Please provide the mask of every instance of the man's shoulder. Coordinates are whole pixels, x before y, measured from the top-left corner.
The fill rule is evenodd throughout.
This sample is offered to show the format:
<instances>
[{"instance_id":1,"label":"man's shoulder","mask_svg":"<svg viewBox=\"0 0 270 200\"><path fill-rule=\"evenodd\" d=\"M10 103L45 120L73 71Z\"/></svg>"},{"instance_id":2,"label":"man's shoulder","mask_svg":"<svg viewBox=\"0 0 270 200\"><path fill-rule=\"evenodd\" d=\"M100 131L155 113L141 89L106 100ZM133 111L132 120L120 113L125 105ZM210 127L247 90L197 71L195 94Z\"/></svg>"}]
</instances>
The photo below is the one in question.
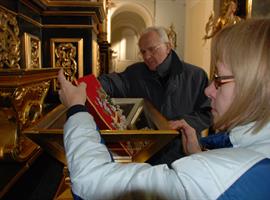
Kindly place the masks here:
<instances>
[{"instance_id":1,"label":"man's shoulder","mask_svg":"<svg viewBox=\"0 0 270 200\"><path fill-rule=\"evenodd\" d=\"M148 70L146 65L142 62L138 62L134 63L128 66L125 70L126 73L133 73L137 74L137 73L141 74L139 73L144 73Z\"/></svg>"},{"instance_id":2,"label":"man's shoulder","mask_svg":"<svg viewBox=\"0 0 270 200\"><path fill-rule=\"evenodd\" d=\"M182 75L190 77L192 77L197 80L205 79L209 79L208 78L206 71L202 68L198 66L196 66L192 64L184 62L182 62Z\"/></svg>"},{"instance_id":3,"label":"man's shoulder","mask_svg":"<svg viewBox=\"0 0 270 200\"><path fill-rule=\"evenodd\" d=\"M115 80L120 78L125 78L125 77L129 79L129 78L133 78L140 77L145 75L147 70L146 66L141 62L136 62L138 63L134 63L128 66L121 72L114 72L100 75L98 78L99 81L110 80L115 79Z\"/></svg>"},{"instance_id":4,"label":"man's shoulder","mask_svg":"<svg viewBox=\"0 0 270 200\"><path fill-rule=\"evenodd\" d=\"M145 64L142 62L136 62L132 64L126 67L128 68L125 69L133 69L131 70L138 69L145 68Z\"/></svg>"},{"instance_id":5,"label":"man's shoulder","mask_svg":"<svg viewBox=\"0 0 270 200\"><path fill-rule=\"evenodd\" d=\"M203 68L190 63L184 62L185 61L182 62L185 69L187 70L196 72L201 73L205 73L205 70Z\"/></svg>"},{"instance_id":6,"label":"man's shoulder","mask_svg":"<svg viewBox=\"0 0 270 200\"><path fill-rule=\"evenodd\" d=\"M180 59L178 55L173 51L173 62L175 66L182 66L180 67L181 71L186 71L187 73L198 74L206 75L206 73L204 69L200 67L190 63L186 62L185 61Z\"/></svg>"}]
</instances>

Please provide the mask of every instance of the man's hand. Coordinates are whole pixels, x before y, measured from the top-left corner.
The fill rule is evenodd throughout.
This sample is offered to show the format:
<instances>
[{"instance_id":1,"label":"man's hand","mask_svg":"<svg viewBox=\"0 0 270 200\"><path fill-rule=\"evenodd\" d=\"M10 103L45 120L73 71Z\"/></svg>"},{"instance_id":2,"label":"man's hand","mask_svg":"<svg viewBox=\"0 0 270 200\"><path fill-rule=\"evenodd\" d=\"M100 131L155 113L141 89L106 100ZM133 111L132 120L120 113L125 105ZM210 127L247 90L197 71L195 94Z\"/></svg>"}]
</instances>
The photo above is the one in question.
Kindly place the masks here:
<instances>
[{"instance_id":1,"label":"man's hand","mask_svg":"<svg viewBox=\"0 0 270 200\"><path fill-rule=\"evenodd\" d=\"M71 82L67 81L63 73L63 69L61 69L58 73L58 81L60 85L60 89L58 92L60 100L62 103L64 105L69 108L73 106L74 105L79 105L77 104L84 105L85 105L86 99L86 85L85 83L81 83L78 87L74 86Z\"/></svg>"},{"instance_id":2,"label":"man's hand","mask_svg":"<svg viewBox=\"0 0 270 200\"><path fill-rule=\"evenodd\" d=\"M192 153L197 153L202 151L199 144L195 129L190 126L184 119L181 120L169 121L169 124L170 128L181 131L182 143L184 151L187 155L194 154Z\"/></svg>"}]
</instances>

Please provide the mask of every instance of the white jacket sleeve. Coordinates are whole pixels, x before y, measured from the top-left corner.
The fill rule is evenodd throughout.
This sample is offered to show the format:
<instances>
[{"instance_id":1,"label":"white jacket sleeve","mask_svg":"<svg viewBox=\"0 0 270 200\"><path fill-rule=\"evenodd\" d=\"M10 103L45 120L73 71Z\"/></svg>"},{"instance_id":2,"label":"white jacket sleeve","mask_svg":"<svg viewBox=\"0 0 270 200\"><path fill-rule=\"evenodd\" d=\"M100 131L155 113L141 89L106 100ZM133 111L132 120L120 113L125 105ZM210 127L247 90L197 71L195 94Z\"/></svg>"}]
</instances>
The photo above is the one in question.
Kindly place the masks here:
<instances>
[{"instance_id":1,"label":"white jacket sleeve","mask_svg":"<svg viewBox=\"0 0 270 200\"><path fill-rule=\"evenodd\" d=\"M104 144L100 143L101 139L99 132L96 129L96 125L91 115L86 112L80 112L70 116L64 127L64 141L69 170L72 184L72 192L84 199L129 199L136 194L136 199L181 199L185 193L183 186L174 170L170 169L165 165L152 166L145 163L137 163L123 164L112 162L110 154Z\"/></svg>"}]
</instances>

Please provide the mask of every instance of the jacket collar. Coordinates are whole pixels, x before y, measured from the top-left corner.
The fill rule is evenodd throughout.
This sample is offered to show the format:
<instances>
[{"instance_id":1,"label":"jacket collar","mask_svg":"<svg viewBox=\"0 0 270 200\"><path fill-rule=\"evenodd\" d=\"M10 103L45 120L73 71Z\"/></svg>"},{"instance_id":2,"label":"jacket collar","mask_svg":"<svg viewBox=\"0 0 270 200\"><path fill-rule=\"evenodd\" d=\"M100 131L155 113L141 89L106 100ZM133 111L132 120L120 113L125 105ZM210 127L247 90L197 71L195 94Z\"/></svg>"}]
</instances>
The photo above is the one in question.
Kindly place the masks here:
<instances>
[{"instance_id":1,"label":"jacket collar","mask_svg":"<svg viewBox=\"0 0 270 200\"><path fill-rule=\"evenodd\" d=\"M254 146L254 144L270 144L270 122L265 126L258 132L254 134L252 132L254 128L254 124L256 124L254 122L241 126L236 127L230 131L230 140L234 147L245 147Z\"/></svg>"},{"instance_id":2,"label":"jacket collar","mask_svg":"<svg viewBox=\"0 0 270 200\"><path fill-rule=\"evenodd\" d=\"M157 72L160 77L164 77L168 75L170 70L172 59L172 53L170 52L167 57L157 68Z\"/></svg>"},{"instance_id":3,"label":"jacket collar","mask_svg":"<svg viewBox=\"0 0 270 200\"><path fill-rule=\"evenodd\" d=\"M183 70L183 64L181 60L179 58L174 50L171 50L171 51L167 57L157 68L157 72L160 77L164 77L170 73L173 74L178 74L182 72Z\"/></svg>"},{"instance_id":4,"label":"jacket collar","mask_svg":"<svg viewBox=\"0 0 270 200\"><path fill-rule=\"evenodd\" d=\"M171 57L170 72L172 74L178 74L182 73L183 69L183 63L179 58L175 52L176 51L172 50L171 55L172 59Z\"/></svg>"},{"instance_id":5,"label":"jacket collar","mask_svg":"<svg viewBox=\"0 0 270 200\"><path fill-rule=\"evenodd\" d=\"M182 73L183 69L183 64L182 62L174 51L172 49L171 56L171 61L169 73L170 73L169 78L170 76L168 83L169 83L167 87L166 95L168 95L177 89L176 78L177 75Z\"/></svg>"}]
</instances>

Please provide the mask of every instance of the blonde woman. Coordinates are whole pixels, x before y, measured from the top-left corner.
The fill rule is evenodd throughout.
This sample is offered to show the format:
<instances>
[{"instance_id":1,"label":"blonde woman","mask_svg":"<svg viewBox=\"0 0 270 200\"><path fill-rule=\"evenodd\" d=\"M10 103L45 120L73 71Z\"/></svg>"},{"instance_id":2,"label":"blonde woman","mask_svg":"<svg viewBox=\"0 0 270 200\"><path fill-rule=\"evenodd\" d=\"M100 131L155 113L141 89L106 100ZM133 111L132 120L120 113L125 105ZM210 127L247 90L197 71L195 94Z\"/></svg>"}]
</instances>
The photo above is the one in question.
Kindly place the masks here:
<instances>
[{"instance_id":1,"label":"blonde woman","mask_svg":"<svg viewBox=\"0 0 270 200\"><path fill-rule=\"evenodd\" d=\"M221 132L206 138L199 142L194 129L181 121L171 121L172 128L181 130L184 149L189 156L180 159L172 163L171 168L166 165L158 165L154 166L144 163L138 163L122 164L113 162L105 145L101 143L101 136L96 130L96 125L91 115L87 113L84 106L85 98L85 84L77 87L66 81L61 70L58 77L61 87L59 93L61 101L69 108L67 121L64 128L64 141L74 196L83 199L206 199L269 199L270 195L269 185L270 181L270 90L270 19L262 20L247 20L236 25L227 27L221 30L215 37L212 44L212 65L216 73L211 84L205 89L205 93L211 100L212 113L214 117L215 128ZM213 148L216 150L201 151L201 145L206 145L208 149Z\"/></svg>"}]
</instances>

